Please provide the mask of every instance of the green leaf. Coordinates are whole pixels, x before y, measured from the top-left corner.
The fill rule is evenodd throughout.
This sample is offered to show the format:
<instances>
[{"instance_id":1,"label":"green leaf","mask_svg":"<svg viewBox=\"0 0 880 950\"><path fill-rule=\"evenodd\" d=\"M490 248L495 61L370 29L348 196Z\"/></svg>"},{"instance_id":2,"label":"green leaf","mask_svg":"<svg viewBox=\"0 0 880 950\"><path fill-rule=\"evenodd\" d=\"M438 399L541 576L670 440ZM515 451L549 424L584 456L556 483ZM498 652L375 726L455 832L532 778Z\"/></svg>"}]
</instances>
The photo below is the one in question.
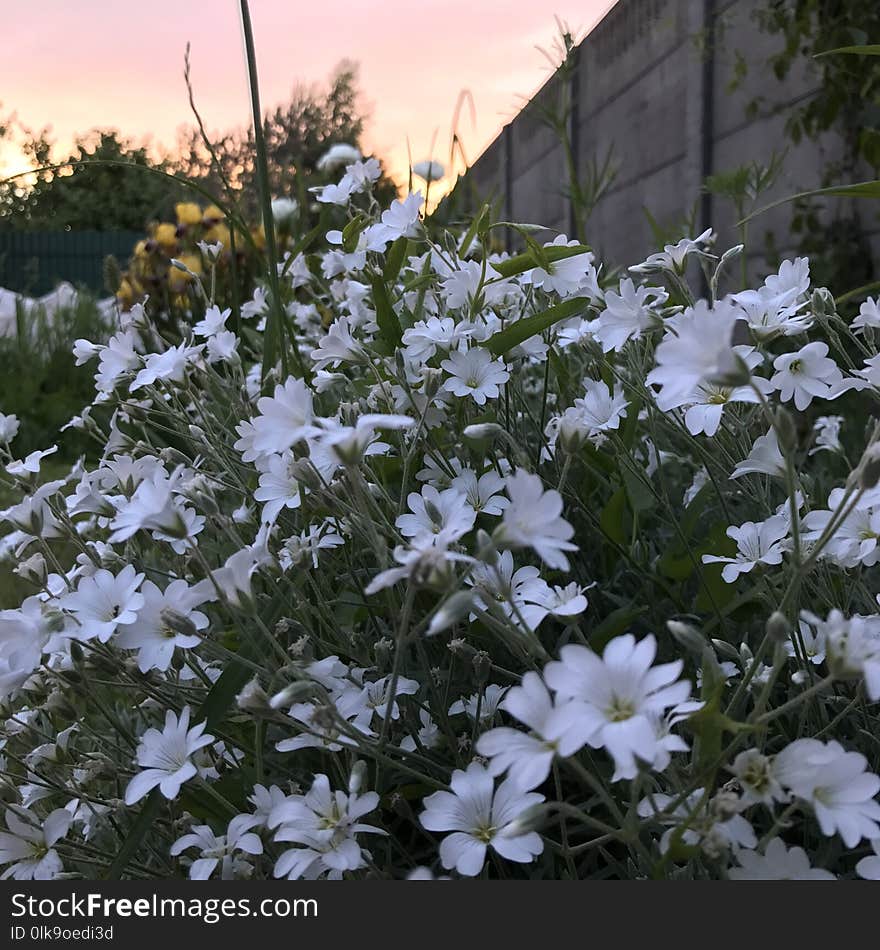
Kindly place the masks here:
<instances>
[{"instance_id":1,"label":"green leaf","mask_svg":"<svg viewBox=\"0 0 880 950\"><path fill-rule=\"evenodd\" d=\"M132 826L122 843L113 861L104 874L104 879L111 880L116 880L120 879L126 868L129 861L139 848L144 837L152 828L162 806L162 797L158 788L154 788L149 794Z\"/></svg>"},{"instance_id":2,"label":"green leaf","mask_svg":"<svg viewBox=\"0 0 880 950\"><path fill-rule=\"evenodd\" d=\"M502 355L533 336L542 332L556 323L574 316L588 305L587 298L577 297L568 299L541 312L519 320L493 335L485 345L496 356Z\"/></svg>"},{"instance_id":3,"label":"green leaf","mask_svg":"<svg viewBox=\"0 0 880 950\"><path fill-rule=\"evenodd\" d=\"M775 201L755 211L737 223L738 228L767 211L786 203L803 198L822 197L861 198L880 199L880 180L873 180L846 185L834 186L797 193Z\"/></svg>"},{"instance_id":4,"label":"green leaf","mask_svg":"<svg viewBox=\"0 0 880 950\"><path fill-rule=\"evenodd\" d=\"M208 731L219 724L241 690L252 674L249 667L231 660L212 686L198 711L193 718L194 723L205 719Z\"/></svg>"},{"instance_id":5,"label":"green leaf","mask_svg":"<svg viewBox=\"0 0 880 950\"><path fill-rule=\"evenodd\" d=\"M533 268L540 263L532 249L528 251L514 256L502 261L493 262L492 267L497 273L506 278L517 275ZM566 246L558 245L552 245L547 247L540 248L542 256L548 263L552 263L581 254L588 253L591 249L585 245ZM524 235L528 241L528 236Z\"/></svg>"},{"instance_id":6,"label":"green leaf","mask_svg":"<svg viewBox=\"0 0 880 950\"><path fill-rule=\"evenodd\" d=\"M366 215L358 212L345 226L342 232L342 244L343 250L347 253L353 253L357 248L360 236L367 224L369 220Z\"/></svg>"},{"instance_id":7,"label":"green leaf","mask_svg":"<svg viewBox=\"0 0 880 950\"><path fill-rule=\"evenodd\" d=\"M854 45L852 46L841 47L814 54L814 58L838 54L848 54L861 55L880 56L880 45Z\"/></svg>"},{"instance_id":8,"label":"green leaf","mask_svg":"<svg viewBox=\"0 0 880 950\"><path fill-rule=\"evenodd\" d=\"M400 345L402 338L402 330L399 320L392 307L385 284L381 276L376 275L371 278L373 298L381 338L387 343L395 348Z\"/></svg>"},{"instance_id":9,"label":"green leaf","mask_svg":"<svg viewBox=\"0 0 880 950\"><path fill-rule=\"evenodd\" d=\"M626 543L627 537L624 525L624 518L626 511L627 496L625 488L619 488L611 497L602 510L599 521L603 533L612 540L622 546Z\"/></svg>"},{"instance_id":10,"label":"green leaf","mask_svg":"<svg viewBox=\"0 0 880 950\"><path fill-rule=\"evenodd\" d=\"M386 257L386 261L383 271L383 277L386 282L390 284L396 280L406 256L409 240L405 237L400 237L393 242Z\"/></svg>"},{"instance_id":11,"label":"green leaf","mask_svg":"<svg viewBox=\"0 0 880 950\"><path fill-rule=\"evenodd\" d=\"M621 473L631 509L635 513L647 511L656 506L656 499L654 495L642 480L628 468L624 468Z\"/></svg>"}]
</instances>

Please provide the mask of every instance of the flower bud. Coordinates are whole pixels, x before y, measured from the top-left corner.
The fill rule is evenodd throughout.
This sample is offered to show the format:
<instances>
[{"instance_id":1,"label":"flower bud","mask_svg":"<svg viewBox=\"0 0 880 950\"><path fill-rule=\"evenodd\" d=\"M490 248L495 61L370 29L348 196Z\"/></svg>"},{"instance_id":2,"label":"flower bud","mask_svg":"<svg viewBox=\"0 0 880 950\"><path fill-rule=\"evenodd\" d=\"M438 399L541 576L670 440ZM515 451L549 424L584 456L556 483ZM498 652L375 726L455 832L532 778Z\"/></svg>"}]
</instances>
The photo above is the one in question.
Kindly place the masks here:
<instances>
[{"instance_id":1,"label":"flower bud","mask_svg":"<svg viewBox=\"0 0 880 950\"><path fill-rule=\"evenodd\" d=\"M815 288L811 297L811 305L814 312L818 315L833 315L837 313L836 303L833 295L826 287Z\"/></svg>"},{"instance_id":2,"label":"flower bud","mask_svg":"<svg viewBox=\"0 0 880 950\"><path fill-rule=\"evenodd\" d=\"M270 698L268 702L270 708L274 710L294 705L295 703L302 702L309 698L315 692L315 684L309 680L300 680L290 684Z\"/></svg>"},{"instance_id":3,"label":"flower bud","mask_svg":"<svg viewBox=\"0 0 880 950\"><path fill-rule=\"evenodd\" d=\"M880 443L875 442L867 447L862 457L859 467L859 488L866 490L870 490L874 488L880 480Z\"/></svg>"},{"instance_id":4,"label":"flower bud","mask_svg":"<svg viewBox=\"0 0 880 950\"><path fill-rule=\"evenodd\" d=\"M169 629L175 633L185 636L197 636L198 632L196 626L189 617L174 609L169 607L164 607L160 613L160 621Z\"/></svg>"},{"instance_id":5,"label":"flower bud","mask_svg":"<svg viewBox=\"0 0 880 950\"><path fill-rule=\"evenodd\" d=\"M493 439L504 431L502 427L496 423L483 423L468 425L463 431L464 437L473 440Z\"/></svg>"},{"instance_id":6,"label":"flower bud","mask_svg":"<svg viewBox=\"0 0 880 950\"><path fill-rule=\"evenodd\" d=\"M428 627L427 634L432 635L439 633L458 622L469 614L473 605L473 591L459 591L452 595L439 609L434 615Z\"/></svg>"},{"instance_id":7,"label":"flower bud","mask_svg":"<svg viewBox=\"0 0 880 950\"><path fill-rule=\"evenodd\" d=\"M348 786L348 791L350 795L357 795L364 786L364 781L366 777L367 769L366 763L362 760L358 760L354 764L351 771Z\"/></svg>"},{"instance_id":8,"label":"flower bud","mask_svg":"<svg viewBox=\"0 0 880 950\"><path fill-rule=\"evenodd\" d=\"M765 628L767 636L775 643L784 643L788 641L790 636L790 628L789 623L784 614L777 610L773 612L767 620Z\"/></svg>"},{"instance_id":9,"label":"flower bud","mask_svg":"<svg viewBox=\"0 0 880 950\"><path fill-rule=\"evenodd\" d=\"M236 703L239 709L247 712L258 713L265 713L270 711L269 701L267 695L261 686L256 676L250 680L236 696Z\"/></svg>"},{"instance_id":10,"label":"flower bud","mask_svg":"<svg viewBox=\"0 0 880 950\"><path fill-rule=\"evenodd\" d=\"M679 644L690 652L698 656L702 656L704 648L706 645L706 639L696 627L678 620L667 620L666 625L668 630Z\"/></svg>"},{"instance_id":11,"label":"flower bud","mask_svg":"<svg viewBox=\"0 0 880 950\"><path fill-rule=\"evenodd\" d=\"M544 826L552 806L550 803L541 803L529 807L499 831L499 837L516 837L538 831Z\"/></svg>"}]
</instances>

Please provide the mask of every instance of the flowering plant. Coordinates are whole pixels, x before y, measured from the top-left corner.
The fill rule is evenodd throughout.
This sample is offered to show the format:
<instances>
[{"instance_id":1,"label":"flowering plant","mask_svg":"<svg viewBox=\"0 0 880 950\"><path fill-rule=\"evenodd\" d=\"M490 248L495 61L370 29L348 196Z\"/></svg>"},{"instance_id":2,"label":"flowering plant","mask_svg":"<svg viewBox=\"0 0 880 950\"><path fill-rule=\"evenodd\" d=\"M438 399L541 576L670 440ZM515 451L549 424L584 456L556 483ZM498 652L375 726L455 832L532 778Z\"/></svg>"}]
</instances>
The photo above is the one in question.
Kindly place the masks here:
<instances>
[{"instance_id":1,"label":"flowering plant","mask_svg":"<svg viewBox=\"0 0 880 950\"><path fill-rule=\"evenodd\" d=\"M77 362L96 361L94 401L71 423L96 439L98 460L46 481L40 467L52 448L16 458L17 419L0 415L4 479L16 493L3 546L31 594L0 614L0 693L4 721L0 767L7 809L0 850L4 876L263 877L431 876L586 877L877 877L880 824L876 702L880 699L880 621L876 565L880 557L880 448L865 411L880 392L879 309L871 299L847 322L827 289L811 287L808 260L787 261L756 288L722 294L736 249L716 255L711 232L670 245L611 281L590 248L562 238L541 245L526 228L523 254L494 254L487 208L465 232L428 232L417 192L382 208L370 199L376 168L353 155L338 181L315 192L348 215L321 254L290 251L236 314L218 295L210 256L204 273L190 272L206 307L165 334L146 308L134 303L107 345L76 341Z\"/></svg>"}]
</instances>

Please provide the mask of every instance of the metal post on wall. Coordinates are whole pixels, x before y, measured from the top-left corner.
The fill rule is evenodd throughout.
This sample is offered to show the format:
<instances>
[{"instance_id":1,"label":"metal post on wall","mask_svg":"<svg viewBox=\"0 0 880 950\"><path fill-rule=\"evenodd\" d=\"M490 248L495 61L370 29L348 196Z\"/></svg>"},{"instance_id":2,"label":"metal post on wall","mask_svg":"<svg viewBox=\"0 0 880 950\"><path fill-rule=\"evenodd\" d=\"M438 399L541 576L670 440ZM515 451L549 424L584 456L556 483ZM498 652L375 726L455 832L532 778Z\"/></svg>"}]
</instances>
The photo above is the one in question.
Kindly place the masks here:
<instances>
[{"instance_id":1,"label":"metal post on wall","mask_svg":"<svg viewBox=\"0 0 880 950\"><path fill-rule=\"evenodd\" d=\"M572 66L568 81L569 112L567 121L569 139L573 164L576 175L580 176L581 169L580 156L580 86L579 75L582 58L580 54L581 48L580 44L571 51ZM576 236L581 240L585 240L585 235L577 235L578 224L574 203L569 193L568 202L569 209L568 222L569 236Z\"/></svg>"},{"instance_id":2,"label":"metal post on wall","mask_svg":"<svg viewBox=\"0 0 880 950\"><path fill-rule=\"evenodd\" d=\"M504 217L506 221L514 221L513 198L513 146L512 123L508 123L502 130L502 159L503 165L502 176L504 191ZM512 249L513 234L510 228L504 228L505 248L509 253Z\"/></svg>"}]
</instances>

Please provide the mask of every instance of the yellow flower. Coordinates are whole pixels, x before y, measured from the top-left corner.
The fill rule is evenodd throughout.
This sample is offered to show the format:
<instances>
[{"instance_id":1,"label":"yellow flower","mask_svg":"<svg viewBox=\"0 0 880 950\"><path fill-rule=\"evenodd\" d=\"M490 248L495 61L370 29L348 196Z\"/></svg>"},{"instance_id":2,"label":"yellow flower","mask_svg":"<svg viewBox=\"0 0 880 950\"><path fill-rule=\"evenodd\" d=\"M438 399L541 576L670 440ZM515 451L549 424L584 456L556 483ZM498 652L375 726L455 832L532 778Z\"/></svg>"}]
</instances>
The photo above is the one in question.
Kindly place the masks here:
<instances>
[{"instance_id":1,"label":"yellow flower","mask_svg":"<svg viewBox=\"0 0 880 950\"><path fill-rule=\"evenodd\" d=\"M221 222L213 225L204 232L203 239L209 243L222 242L225 251L229 250L231 243L229 229L225 224Z\"/></svg>"},{"instance_id":2,"label":"yellow flower","mask_svg":"<svg viewBox=\"0 0 880 950\"><path fill-rule=\"evenodd\" d=\"M177 245L177 225L170 223L161 223L156 226L153 235L154 239L165 253L172 254Z\"/></svg>"},{"instance_id":3,"label":"yellow flower","mask_svg":"<svg viewBox=\"0 0 880 950\"><path fill-rule=\"evenodd\" d=\"M182 293L192 278L189 274L173 266L168 270L168 281L170 292L178 294ZM178 259L183 264L192 272L197 275L202 273L202 265L200 255L189 252L181 255Z\"/></svg>"},{"instance_id":4,"label":"yellow flower","mask_svg":"<svg viewBox=\"0 0 880 950\"><path fill-rule=\"evenodd\" d=\"M225 215L221 209L214 204L205 209L202 218L202 223L204 227L211 228L225 219Z\"/></svg>"},{"instance_id":5,"label":"yellow flower","mask_svg":"<svg viewBox=\"0 0 880 950\"><path fill-rule=\"evenodd\" d=\"M178 224L182 226L190 226L199 224L202 220L203 215L200 206L194 202L182 202L175 205L175 211L177 218Z\"/></svg>"},{"instance_id":6,"label":"yellow flower","mask_svg":"<svg viewBox=\"0 0 880 950\"><path fill-rule=\"evenodd\" d=\"M133 252L133 256L137 258L140 257L145 257L148 255L147 246L147 242L144 240L140 240L136 245Z\"/></svg>"}]
</instances>

